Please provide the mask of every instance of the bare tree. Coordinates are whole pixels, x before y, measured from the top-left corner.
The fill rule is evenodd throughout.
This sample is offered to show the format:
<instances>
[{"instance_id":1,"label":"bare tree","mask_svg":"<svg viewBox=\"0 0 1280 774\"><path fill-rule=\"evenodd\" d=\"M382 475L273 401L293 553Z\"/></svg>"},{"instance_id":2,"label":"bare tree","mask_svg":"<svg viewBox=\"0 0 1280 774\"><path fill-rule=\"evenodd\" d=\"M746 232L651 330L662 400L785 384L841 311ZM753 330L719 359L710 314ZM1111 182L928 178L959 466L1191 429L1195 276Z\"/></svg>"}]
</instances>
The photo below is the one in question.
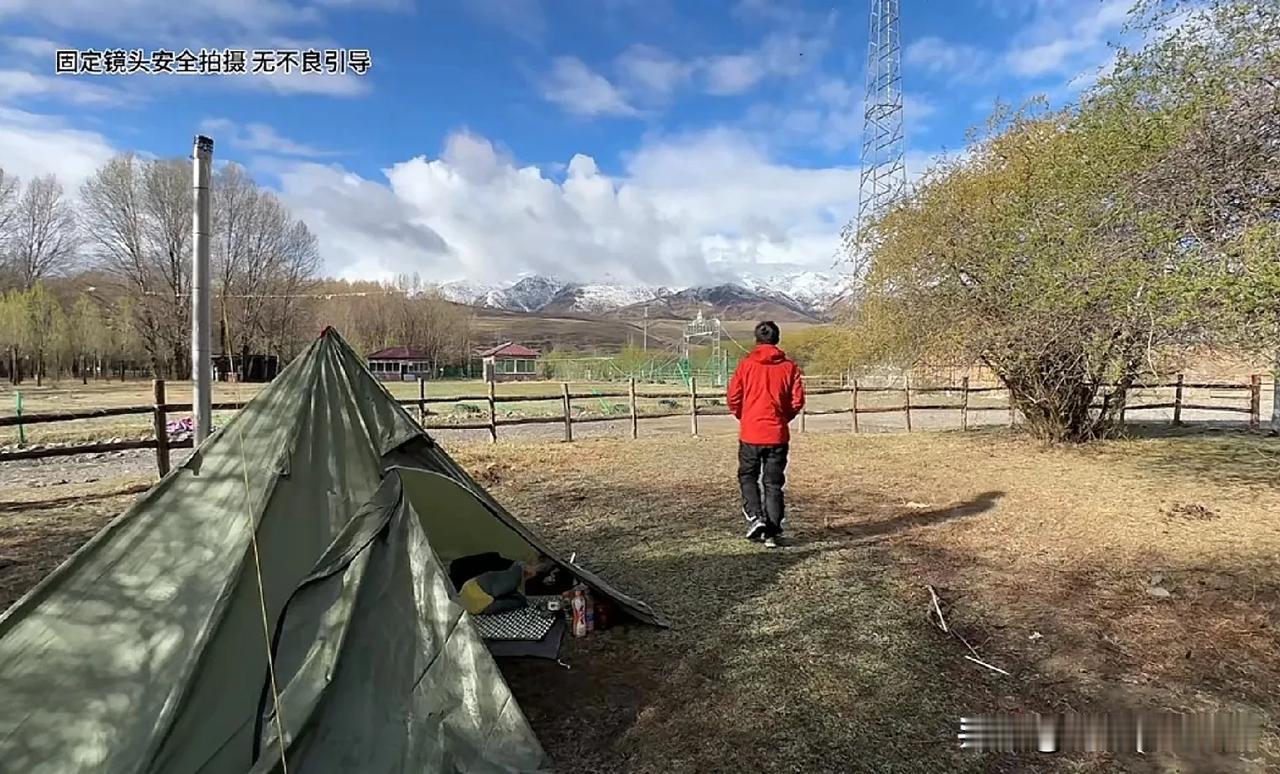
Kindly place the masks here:
<instances>
[{"instance_id":1,"label":"bare tree","mask_svg":"<svg viewBox=\"0 0 1280 774\"><path fill-rule=\"evenodd\" d=\"M299 343L306 335L301 326L313 317L315 304L305 296L315 285L320 263L318 241L303 221L296 221L289 229L282 244L281 259L274 282L280 293L267 306L271 329L275 339L269 342L270 349L282 357L291 357L295 354Z\"/></svg>"},{"instance_id":2,"label":"bare tree","mask_svg":"<svg viewBox=\"0 0 1280 774\"><path fill-rule=\"evenodd\" d=\"M259 188L238 165L229 165L216 177L214 189L214 258L218 287L221 337L224 354L239 353L242 366L255 351L289 355L296 332L296 324L306 307L304 295L320 267L316 240L304 223L296 221L273 193Z\"/></svg>"},{"instance_id":3,"label":"bare tree","mask_svg":"<svg viewBox=\"0 0 1280 774\"><path fill-rule=\"evenodd\" d=\"M74 261L79 242L75 210L64 197L62 188L53 175L31 179L17 205L9 240L10 265L22 289L31 289L40 279L65 271Z\"/></svg>"},{"instance_id":4,"label":"bare tree","mask_svg":"<svg viewBox=\"0 0 1280 774\"><path fill-rule=\"evenodd\" d=\"M84 224L88 239L95 245L102 268L121 284L133 310L135 327L155 373L178 372L187 352L190 308L190 249L192 210L189 166L181 160L143 161L132 155L122 155L111 160L83 186Z\"/></svg>"},{"instance_id":5,"label":"bare tree","mask_svg":"<svg viewBox=\"0 0 1280 774\"><path fill-rule=\"evenodd\" d=\"M9 175L0 166L0 270L6 270L10 257L11 239L15 222L17 217L19 198L19 180L15 176Z\"/></svg>"}]
</instances>

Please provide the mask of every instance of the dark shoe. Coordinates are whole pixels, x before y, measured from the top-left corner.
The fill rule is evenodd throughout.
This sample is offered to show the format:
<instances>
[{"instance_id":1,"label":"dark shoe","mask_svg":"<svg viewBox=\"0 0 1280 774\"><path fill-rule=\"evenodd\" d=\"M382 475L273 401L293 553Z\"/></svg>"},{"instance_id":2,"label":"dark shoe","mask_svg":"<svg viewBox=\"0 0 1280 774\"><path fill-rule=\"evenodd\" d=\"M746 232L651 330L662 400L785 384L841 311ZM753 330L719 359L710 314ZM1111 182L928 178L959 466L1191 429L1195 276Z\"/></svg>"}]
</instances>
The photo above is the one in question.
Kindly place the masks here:
<instances>
[{"instance_id":1,"label":"dark shoe","mask_svg":"<svg viewBox=\"0 0 1280 774\"><path fill-rule=\"evenodd\" d=\"M766 529L766 525L762 520L754 519L750 524L746 536L748 540L755 541L759 541L765 537Z\"/></svg>"},{"instance_id":2,"label":"dark shoe","mask_svg":"<svg viewBox=\"0 0 1280 774\"><path fill-rule=\"evenodd\" d=\"M784 545L783 538L779 535L766 537L764 540L765 547L770 548L778 548Z\"/></svg>"}]
</instances>

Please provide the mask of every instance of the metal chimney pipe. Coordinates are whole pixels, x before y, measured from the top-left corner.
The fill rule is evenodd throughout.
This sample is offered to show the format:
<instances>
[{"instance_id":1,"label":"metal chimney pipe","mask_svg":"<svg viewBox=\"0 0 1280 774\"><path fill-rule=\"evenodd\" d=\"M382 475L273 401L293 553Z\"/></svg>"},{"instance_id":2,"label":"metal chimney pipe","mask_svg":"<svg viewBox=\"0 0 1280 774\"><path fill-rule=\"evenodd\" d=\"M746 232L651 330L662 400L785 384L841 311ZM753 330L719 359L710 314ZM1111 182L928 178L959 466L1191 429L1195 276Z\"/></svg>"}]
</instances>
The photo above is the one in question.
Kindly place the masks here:
<instances>
[{"instance_id":1,"label":"metal chimney pipe","mask_svg":"<svg viewBox=\"0 0 1280 774\"><path fill-rule=\"evenodd\" d=\"M193 162L193 259L192 282L192 367L194 426L194 443L198 447L211 433L211 385L212 379L210 261L211 175L213 139L198 134L194 139Z\"/></svg>"}]
</instances>

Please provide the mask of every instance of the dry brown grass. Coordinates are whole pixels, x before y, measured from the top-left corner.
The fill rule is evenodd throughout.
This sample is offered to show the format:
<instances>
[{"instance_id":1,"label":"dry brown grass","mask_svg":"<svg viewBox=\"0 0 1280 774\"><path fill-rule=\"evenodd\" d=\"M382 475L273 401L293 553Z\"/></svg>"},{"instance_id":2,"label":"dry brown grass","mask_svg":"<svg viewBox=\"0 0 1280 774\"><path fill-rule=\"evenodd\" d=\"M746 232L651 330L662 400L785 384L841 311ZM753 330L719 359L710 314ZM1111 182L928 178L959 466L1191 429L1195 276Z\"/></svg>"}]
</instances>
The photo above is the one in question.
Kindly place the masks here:
<instances>
[{"instance_id":1,"label":"dry brown grass","mask_svg":"<svg viewBox=\"0 0 1280 774\"><path fill-rule=\"evenodd\" d=\"M810 434L796 439L789 493L792 546L773 553L742 540L735 492L733 439L656 438L651 440L458 447L454 455L529 525L671 617L674 629L620 628L569 645L570 671L545 662L506 664L503 669L544 744L563 770L651 772L703 771L1052 772L1274 771L1280 757L1275 727L1280 659L1274 647L1280 600L1280 487L1275 440L1237 434L1150 438L1071 449L1049 449L1004 433L885 435ZM991 711L1202 710L1257 709L1269 717L1263 753L1252 760L1181 761L1133 756L1051 757L966 755L954 749L957 716ZM39 561L0 568L3 593L34 580L123 505L123 495L88 503L53 487L6 497L0 511L0 554L33 553ZM926 583L940 590L950 623L989 661L1012 673L1005 678L964 660L965 647L928 623ZM1160 599L1146 592L1154 574L1172 596Z\"/></svg>"},{"instance_id":2,"label":"dry brown grass","mask_svg":"<svg viewBox=\"0 0 1280 774\"><path fill-rule=\"evenodd\" d=\"M7 487L0 491L0 610L6 609L50 572L117 514L125 510L149 482L141 478L127 478L104 482L96 482L17 490Z\"/></svg>"},{"instance_id":3,"label":"dry brown grass","mask_svg":"<svg viewBox=\"0 0 1280 774\"><path fill-rule=\"evenodd\" d=\"M863 436L812 435L797 443L789 492L795 547L766 555L739 540L731 440L621 442L464 450L462 458L484 473L498 495L568 547L577 548L671 614L679 625L673 633L589 648L604 664L584 667L626 696L644 696L617 727L580 727L590 712L563 713L561 701L582 702L604 714L603 694L588 693L572 676L543 669L511 677L550 748L571 758L630 770L1105 771L1252 770L1240 762L1208 761L1193 769L1130 757L1059 760L967 758L947 752L957 715L984 711L1185 710L1256 709L1275 717L1280 658L1274 652L1280 579L1276 451L1266 440L1234 435L1137 440L1083 449L1051 449L1000 433ZM1013 673L1006 679L963 660L964 646L935 632L926 621L927 583L938 588L948 604L948 617L985 658ZM1193 521L1177 515L1191 505L1210 507L1219 518ZM1154 572L1173 596L1160 600L1145 592ZM1270 763L1277 762L1274 729L1265 741Z\"/></svg>"}]
</instances>

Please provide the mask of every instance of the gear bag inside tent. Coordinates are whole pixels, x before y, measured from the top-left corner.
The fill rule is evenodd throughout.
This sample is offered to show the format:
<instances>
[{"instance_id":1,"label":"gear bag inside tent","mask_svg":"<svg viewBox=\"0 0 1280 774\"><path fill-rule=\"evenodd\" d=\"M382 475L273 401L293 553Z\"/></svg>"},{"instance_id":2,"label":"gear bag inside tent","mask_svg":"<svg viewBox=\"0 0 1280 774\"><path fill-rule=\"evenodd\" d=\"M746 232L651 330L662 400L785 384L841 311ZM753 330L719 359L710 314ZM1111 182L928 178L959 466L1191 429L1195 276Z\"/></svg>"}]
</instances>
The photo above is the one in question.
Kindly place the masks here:
<instances>
[{"instance_id":1,"label":"gear bag inside tent","mask_svg":"<svg viewBox=\"0 0 1280 774\"><path fill-rule=\"evenodd\" d=\"M341 772L540 771L551 765L496 665L494 655L557 655L565 624L541 602L566 585L583 584L619 621L666 627L658 613L557 554L492 498L436 444L370 373L336 332L328 328L296 361L171 473L0 617L0 769L27 772ZM522 577L519 590L478 581ZM532 580L519 568L539 566L546 572Z\"/></svg>"}]
</instances>

